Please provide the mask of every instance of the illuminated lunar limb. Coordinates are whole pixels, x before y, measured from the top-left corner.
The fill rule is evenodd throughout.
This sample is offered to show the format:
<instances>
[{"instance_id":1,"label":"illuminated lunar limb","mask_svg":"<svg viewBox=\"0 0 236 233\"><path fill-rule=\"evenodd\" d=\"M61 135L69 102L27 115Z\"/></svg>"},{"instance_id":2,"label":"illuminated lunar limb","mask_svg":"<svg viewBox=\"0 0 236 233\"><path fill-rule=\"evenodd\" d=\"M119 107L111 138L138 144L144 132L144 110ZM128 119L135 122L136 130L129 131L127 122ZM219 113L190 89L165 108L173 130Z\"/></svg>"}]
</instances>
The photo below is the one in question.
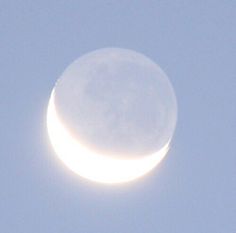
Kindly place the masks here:
<instances>
[{"instance_id":1,"label":"illuminated lunar limb","mask_svg":"<svg viewBox=\"0 0 236 233\"><path fill-rule=\"evenodd\" d=\"M98 50L83 56L69 66L58 81L51 95L48 107L47 118L47 125L50 140L57 155L72 171L85 178L95 181L109 184L127 182L142 176L155 167L165 156L169 148L169 144L173 135L177 116L177 108L175 96L171 85L163 71L153 62L145 56L130 50L110 48Z\"/></svg>"}]
</instances>

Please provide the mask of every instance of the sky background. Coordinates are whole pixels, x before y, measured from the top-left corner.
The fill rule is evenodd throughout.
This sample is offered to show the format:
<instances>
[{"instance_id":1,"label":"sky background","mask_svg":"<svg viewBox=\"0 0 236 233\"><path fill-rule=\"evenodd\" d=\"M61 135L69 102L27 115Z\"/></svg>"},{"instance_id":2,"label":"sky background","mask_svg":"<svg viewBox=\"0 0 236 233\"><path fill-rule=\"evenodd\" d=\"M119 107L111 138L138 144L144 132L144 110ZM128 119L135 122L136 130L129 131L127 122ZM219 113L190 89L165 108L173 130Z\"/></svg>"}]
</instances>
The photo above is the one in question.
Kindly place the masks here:
<instances>
[{"instance_id":1,"label":"sky background","mask_svg":"<svg viewBox=\"0 0 236 233\"><path fill-rule=\"evenodd\" d=\"M175 232L188 233L213 232L211 233L236 232L236 85L236 1L205 0L195 1L173 1L169 0L157 1L79 1L73 0L43 1L22 1L0 0L0 7L0 139L1 143L0 152L1 159L0 166L0 224L2 233L70 233L74 232L89 233L171 233ZM178 102L178 122L171 149L165 159L154 171L137 181L119 186L105 186L90 182L77 176L70 171L58 160L49 143L46 128L46 110L50 93L56 81L68 64L81 55L92 50L111 46L129 48L145 54L158 63L168 75L174 87Z\"/></svg>"}]
</instances>

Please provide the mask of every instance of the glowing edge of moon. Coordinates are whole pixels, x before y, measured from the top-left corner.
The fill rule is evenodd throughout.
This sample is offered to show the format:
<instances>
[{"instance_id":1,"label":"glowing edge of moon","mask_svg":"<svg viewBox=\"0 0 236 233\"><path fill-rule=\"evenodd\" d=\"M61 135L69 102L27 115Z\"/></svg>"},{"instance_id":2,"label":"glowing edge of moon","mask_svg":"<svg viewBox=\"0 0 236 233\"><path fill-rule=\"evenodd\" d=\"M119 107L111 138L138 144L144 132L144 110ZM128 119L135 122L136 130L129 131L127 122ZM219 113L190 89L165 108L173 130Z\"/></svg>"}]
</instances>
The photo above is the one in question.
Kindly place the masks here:
<instances>
[{"instance_id":1,"label":"glowing edge of moon","mask_svg":"<svg viewBox=\"0 0 236 233\"><path fill-rule=\"evenodd\" d=\"M47 112L47 127L50 140L53 147L55 151L58 156L67 167L74 172L79 175L90 180L102 183L111 184L121 183L126 182L133 180L142 176L154 168L165 156L168 151L169 147L169 142L159 151L147 156L141 158L135 159L116 159L101 155L89 150L79 143L79 141L74 138L62 123L59 118L56 111L56 107L54 101L54 88L49 101Z\"/></svg>"}]
</instances>

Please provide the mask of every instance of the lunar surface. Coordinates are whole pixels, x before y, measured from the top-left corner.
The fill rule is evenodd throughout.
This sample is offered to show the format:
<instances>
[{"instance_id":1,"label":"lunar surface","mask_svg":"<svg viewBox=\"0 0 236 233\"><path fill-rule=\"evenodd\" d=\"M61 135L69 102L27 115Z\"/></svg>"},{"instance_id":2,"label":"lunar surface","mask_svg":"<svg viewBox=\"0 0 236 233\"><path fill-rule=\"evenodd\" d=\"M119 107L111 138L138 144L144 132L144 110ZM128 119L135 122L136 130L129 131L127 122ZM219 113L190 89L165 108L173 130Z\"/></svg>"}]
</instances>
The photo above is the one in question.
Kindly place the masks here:
<instances>
[{"instance_id":1,"label":"lunar surface","mask_svg":"<svg viewBox=\"0 0 236 233\"><path fill-rule=\"evenodd\" d=\"M132 50L116 48L104 48L84 55L69 65L57 82L52 92L48 107L47 118L47 125L50 140L57 155L72 170L82 176L91 180L106 183L117 183L129 181L144 175L159 163L168 151L169 145L174 132L177 116L177 107L175 95L167 76L156 63L145 56Z\"/></svg>"}]
</instances>

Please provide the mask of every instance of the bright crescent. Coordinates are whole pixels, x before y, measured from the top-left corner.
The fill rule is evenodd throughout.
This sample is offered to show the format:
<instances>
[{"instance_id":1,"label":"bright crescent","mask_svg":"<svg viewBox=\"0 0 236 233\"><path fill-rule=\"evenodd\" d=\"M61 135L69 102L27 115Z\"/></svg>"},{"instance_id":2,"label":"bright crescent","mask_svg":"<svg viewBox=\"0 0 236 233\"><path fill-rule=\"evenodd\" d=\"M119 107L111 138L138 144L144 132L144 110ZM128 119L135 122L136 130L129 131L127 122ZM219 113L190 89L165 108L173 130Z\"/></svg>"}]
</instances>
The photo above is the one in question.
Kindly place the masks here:
<instances>
[{"instance_id":1,"label":"bright crescent","mask_svg":"<svg viewBox=\"0 0 236 233\"><path fill-rule=\"evenodd\" d=\"M86 148L67 130L65 125L61 122L56 110L54 99L54 90L53 90L49 101L47 113L47 127L50 140L53 147L57 155L64 164L71 170L82 177L94 181L102 183L111 184L121 183L131 181L142 176L152 170L165 156L168 151L170 139L168 142L162 149L150 155L135 159L115 159L97 153Z\"/></svg>"}]
</instances>

